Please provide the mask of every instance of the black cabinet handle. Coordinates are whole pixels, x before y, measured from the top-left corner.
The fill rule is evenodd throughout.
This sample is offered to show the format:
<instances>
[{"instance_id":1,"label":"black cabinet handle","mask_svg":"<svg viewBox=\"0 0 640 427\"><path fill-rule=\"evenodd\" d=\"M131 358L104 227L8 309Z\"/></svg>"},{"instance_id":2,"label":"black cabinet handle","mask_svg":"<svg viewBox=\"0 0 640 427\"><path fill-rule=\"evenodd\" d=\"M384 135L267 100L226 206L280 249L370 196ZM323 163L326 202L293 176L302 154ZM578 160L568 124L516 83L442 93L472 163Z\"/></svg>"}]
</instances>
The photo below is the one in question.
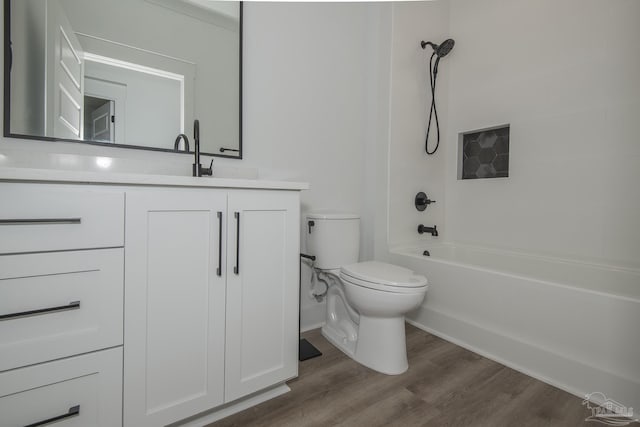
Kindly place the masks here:
<instances>
[{"instance_id":1,"label":"black cabinet handle","mask_svg":"<svg viewBox=\"0 0 640 427\"><path fill-rule=\"evenodd\" d=\"M71 302L67 305L39 309L8 314L0 315L0 321L8 320L25 317L62 311L78 309L80 308L80 301Z\"/></svg>"},{"instance_id":2,"label":"black cabinet handle","mask_svg":"<svg viewBox=\"0 0 640 427\"><path fill-rule=\"evenodd\" d=\"M35 427L53 423L64 419L80 415L80 405L70 407L66 414L61 415L54 417L28 425L24 427Z\"/></svg>"},{"instance_id":3,"label":"black cabinet handle","mask_svg":"<svg viewBox=\"0 0 640 427\"><path fill-rule=\"evenodd\" d=\"M61 224L81 224L81 218L37 218L35 219L0 219L0 225L38 225Z\"/></svg>"},{"instance_id":4,"label":"black cabinet handle","mask_svg":"<svg viewBox=\"0 0 640 427\"><path fill-rule=\"evenodd\" d=\"M216 272L217 276L222 276L222 235L223 229L222 212L217 212L217 215L219 224L219 228L218 261L218 265L217 270Z\"/></svg>"},{"instance_id":5,"label":"black cabinet handle","mask_svg":"<svg viewBox=\"0 0 640 427\"><path fill-rule=\"evenodd\" d=\"M236 244L236 264L234 268L234 274L238 275L239 273L240 259L240 213L235 211L234 215L237 223Z\"/></svg>"}]
</instances>

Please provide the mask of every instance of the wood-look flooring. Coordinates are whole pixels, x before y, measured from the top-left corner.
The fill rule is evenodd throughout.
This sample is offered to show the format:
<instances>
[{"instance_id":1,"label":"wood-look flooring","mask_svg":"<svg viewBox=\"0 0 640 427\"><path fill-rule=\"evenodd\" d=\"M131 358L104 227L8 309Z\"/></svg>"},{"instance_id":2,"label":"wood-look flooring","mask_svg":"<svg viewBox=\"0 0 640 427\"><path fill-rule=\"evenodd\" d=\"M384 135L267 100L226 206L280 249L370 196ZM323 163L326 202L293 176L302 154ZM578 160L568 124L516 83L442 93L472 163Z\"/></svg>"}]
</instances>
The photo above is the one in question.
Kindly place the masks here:
<instances>
[{"instance_id":1,"label":"wood-look flooring","mask_svg":"<svg viewBox=\"0 0 640 427\"><path fill-rule=\"evenodd\" d=\"M581 404L581 399L407 324L407 343L409 370L402 375L390 376L378 373L356 363L327 342L317 329L303 335L322 352L323 356L299 363L299 378L289 381L290 392L259 405L214 423L208 427L243 426L366 426L485 426L489 427L512 426L596 426L600 423L584 422L589 410Z\"/></svg>"}]
</instances>

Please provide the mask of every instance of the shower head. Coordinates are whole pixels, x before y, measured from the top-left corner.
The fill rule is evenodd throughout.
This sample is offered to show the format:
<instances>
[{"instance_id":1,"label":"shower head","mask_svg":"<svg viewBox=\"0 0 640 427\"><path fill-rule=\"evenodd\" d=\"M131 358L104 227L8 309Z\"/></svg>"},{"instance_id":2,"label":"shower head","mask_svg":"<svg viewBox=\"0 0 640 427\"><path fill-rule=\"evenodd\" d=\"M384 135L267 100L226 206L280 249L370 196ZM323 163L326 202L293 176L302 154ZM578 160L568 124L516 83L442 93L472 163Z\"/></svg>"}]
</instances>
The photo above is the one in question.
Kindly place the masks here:
<instances>
[{"instance_id":1,"label":"shower head","mask_svg":"<svg viewBox=\"0 0 640 427\"><path fill-rule=\"evenodd\" d=\"M452 39L448 39L446 40L440 44L436 50L437 55L441 58L445 57L446 55L450 53L453 48L456 42Z\"/></svg>"},{"instance_id":2,"label":"shower head","mask_svg":"<svg viewBox=\"0 0 640 427\"><path fill-rule=\"evenodd\" d=\"M447 39L439 45L437 45L431 42L427 42L423 41L421 42L421 46L424 50L427 45L431 46L438 58L442 58L449 54L455 45L455 41L452 39Z\"/></svg>"}]
</instances>

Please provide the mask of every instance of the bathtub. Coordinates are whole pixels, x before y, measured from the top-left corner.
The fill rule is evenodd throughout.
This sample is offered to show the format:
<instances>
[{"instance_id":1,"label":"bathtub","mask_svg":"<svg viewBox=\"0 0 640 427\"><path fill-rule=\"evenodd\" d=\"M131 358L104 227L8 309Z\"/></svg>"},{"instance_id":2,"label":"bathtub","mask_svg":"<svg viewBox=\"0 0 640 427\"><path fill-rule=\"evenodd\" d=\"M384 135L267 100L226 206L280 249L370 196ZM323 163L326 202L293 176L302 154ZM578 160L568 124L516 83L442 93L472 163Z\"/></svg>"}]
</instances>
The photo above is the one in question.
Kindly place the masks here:
<instances>
[{"instance_id":1,"label":"bathtub","mask_svg":"<svg viewBox=\"0 0 640 427\"><path fill-rule=\"evenodd\" d=\"M409 268L426 276L429 282L429 289L423 305L407 316L407 321L429 332L581 397L594 392L600 392L628 407L636 408L636 418L640 409L640 270L602 265L471 246L439 244L431 246L395 248L388 253L388 261ZM423 256L423 250L429 250L430 256Z\"/></svg>"}]
</instances>

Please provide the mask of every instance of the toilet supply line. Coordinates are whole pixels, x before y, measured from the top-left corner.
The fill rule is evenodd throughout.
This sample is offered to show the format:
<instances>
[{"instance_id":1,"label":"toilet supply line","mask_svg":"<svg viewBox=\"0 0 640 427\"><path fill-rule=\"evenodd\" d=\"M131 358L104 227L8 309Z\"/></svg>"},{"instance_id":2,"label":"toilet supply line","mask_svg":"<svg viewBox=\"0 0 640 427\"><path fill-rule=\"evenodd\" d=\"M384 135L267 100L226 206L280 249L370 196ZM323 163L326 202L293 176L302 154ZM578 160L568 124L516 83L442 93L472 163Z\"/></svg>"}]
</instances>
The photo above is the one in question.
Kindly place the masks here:
<instances>
[{"instance_id":1,"label":"toilet supply line","mask_svg":"<svg viewBox=\"0 0 640 427\"><path fill-rule=\"evenodd\" d=\"M313 298L318 302L322 302L326 296L329 288L329 285L326 279L319 277L318 273L322 272L314 267L315 257L311 255L301 254L303 261L309 260L312 262L306 264L311 270L311 275L309 295ZM324 291L320 293L316 293L315 290L317 286L318 281L322 282L325 287Z\"/></svg>"}]
</instances>

